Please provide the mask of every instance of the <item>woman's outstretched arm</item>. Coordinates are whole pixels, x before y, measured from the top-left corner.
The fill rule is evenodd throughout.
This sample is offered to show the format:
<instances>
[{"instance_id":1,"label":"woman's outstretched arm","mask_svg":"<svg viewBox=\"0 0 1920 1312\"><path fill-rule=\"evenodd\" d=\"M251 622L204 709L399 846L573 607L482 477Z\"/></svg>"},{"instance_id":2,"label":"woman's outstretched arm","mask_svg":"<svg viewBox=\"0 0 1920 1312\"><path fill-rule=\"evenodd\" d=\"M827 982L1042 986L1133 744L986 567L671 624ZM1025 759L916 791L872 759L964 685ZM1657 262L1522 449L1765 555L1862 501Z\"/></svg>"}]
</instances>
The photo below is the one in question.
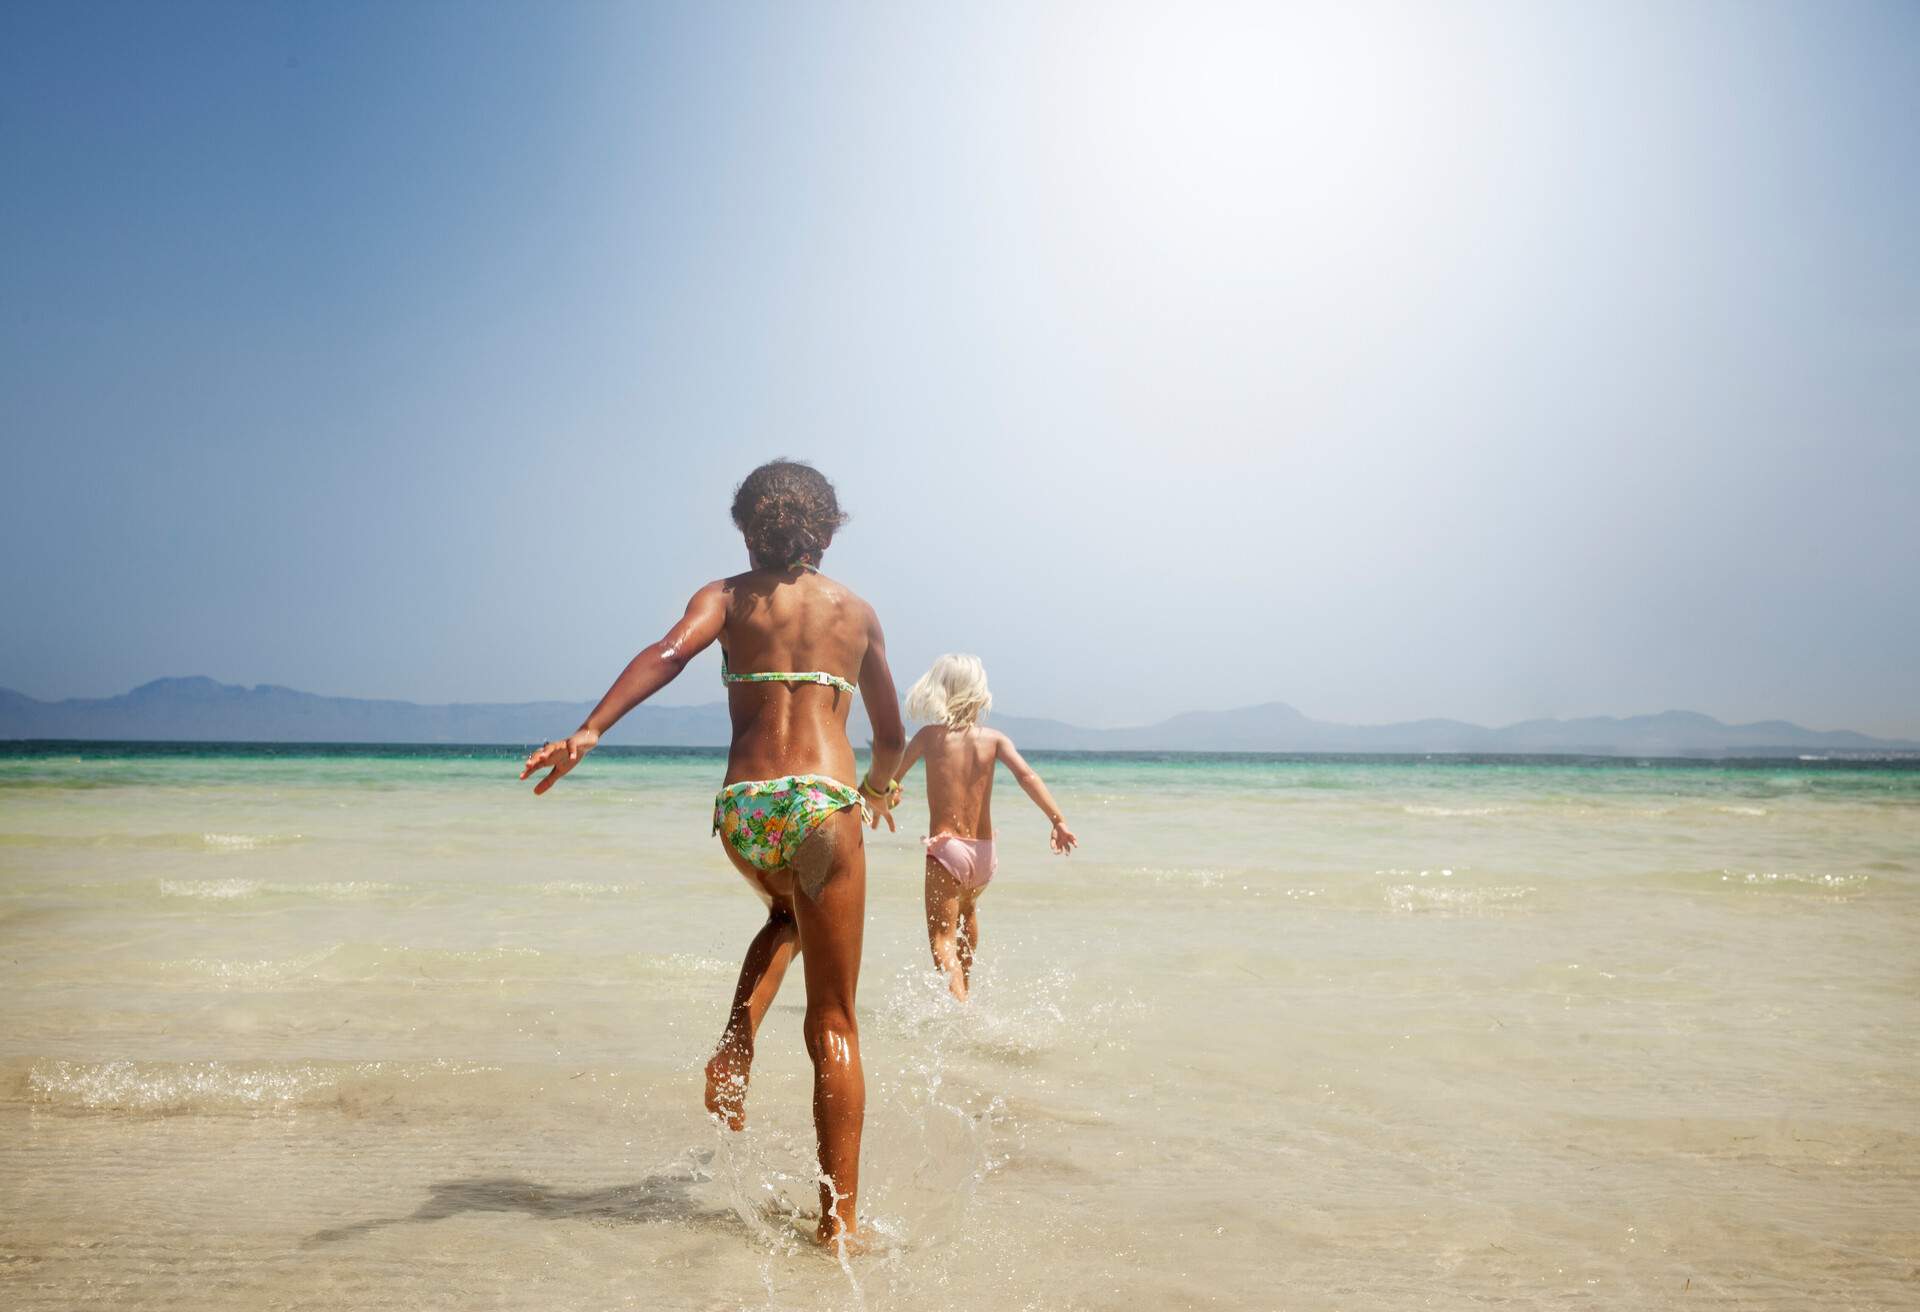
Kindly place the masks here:
<instances>
[{"instance_id":1,"label":"woman's outstretched arm","mask_svg":"<svg viewBox=\"0 0 1920 1312\"><path fill-rule=\"evenodd\" d=\"M681 620L662 638L643 649L632 659L576 732L564 741L550 743L526 758L520 778L524 779L539 769L551 767L550 772L535 785L535 794L543 794L597 745L600 736L636 706L675 679L691 659L717 639L726 616L725 584L717 580L698 591L691 600Z\"/></svg>"},{"instance_id":2,"label":"woman's outstretched arm","mask_svg":"<svg viewBox=\"0 0 1920 1312\"><path fill-rule=\"evenodd\" d=\"M896 826L890 810L896 797L891 787L896 777L906 740L896 689L886 657L884 636L876 614L869 609L869 641L860 672L859 688L873 733L870 764L861 788L873 813L874 826L883 815L892 831Z\"/></svg>"},{"instance_id":3,"label":"woman's outstretched arm","mask_svg":"<svg viewBox=\"0 0 1920 1312\"><path fill-rule=\"evenodd\" d=\"M1051 824L1050 845L1053 851L1060 854L1070 853L1078 839L1066 825L1060 809L1038 774L1023 758L1005 734L999 734L996 750L997 760L1007 765L1015 780L1047 817Z\"/></svg>"},{"instance_id":4,"label":"woman's outstretched arm","mask_svg":"<svg viewBox=\"0 0 1920 1312\"><path fill-rule=\"evenodd\" d=\"M886 816L890 831L898 831L892 816L892 809L898 805L903 795L903 790L900 785L912 768L922 756L926 737L930 731L930 726L921 729L908 741L902 758L893 777L894 786L888 800ZM870 825L877 830L881 816L877 812L870 817Z\"/></svg>"}]
</instances>

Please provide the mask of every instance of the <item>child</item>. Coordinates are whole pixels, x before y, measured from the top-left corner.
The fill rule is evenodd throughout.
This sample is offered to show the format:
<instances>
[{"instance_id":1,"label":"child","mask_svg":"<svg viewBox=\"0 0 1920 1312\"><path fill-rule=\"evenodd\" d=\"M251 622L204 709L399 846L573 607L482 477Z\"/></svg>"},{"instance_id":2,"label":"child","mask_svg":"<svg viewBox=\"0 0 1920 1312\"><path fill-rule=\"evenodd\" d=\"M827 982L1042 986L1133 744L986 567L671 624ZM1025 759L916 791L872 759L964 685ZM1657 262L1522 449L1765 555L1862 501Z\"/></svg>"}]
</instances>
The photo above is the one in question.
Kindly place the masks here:
<instances>
[{"instance_id":1,"label":"child","mask_svg":"<svg viewBox=\"0 0 1920 1312\"><path fill-rule=\"evenodd\" d=\"M982 662L972 655L944 655L912 687L905 702L909 717L928 722L909 742L899 772L901 780L922 756L926 760L930 835L926 838L925 903L930 945L936 966L947 975L950 992L959 1000L967 999L972 961L980 942L976 902L997 869L990 806L996 763L1005 762L1017 782L1051 822L1050 848L1057 854L1067 855L1078 842L1039 775L1026 763L1007 736L977 723L992 703Z\"/></svg>"}]
</instances>

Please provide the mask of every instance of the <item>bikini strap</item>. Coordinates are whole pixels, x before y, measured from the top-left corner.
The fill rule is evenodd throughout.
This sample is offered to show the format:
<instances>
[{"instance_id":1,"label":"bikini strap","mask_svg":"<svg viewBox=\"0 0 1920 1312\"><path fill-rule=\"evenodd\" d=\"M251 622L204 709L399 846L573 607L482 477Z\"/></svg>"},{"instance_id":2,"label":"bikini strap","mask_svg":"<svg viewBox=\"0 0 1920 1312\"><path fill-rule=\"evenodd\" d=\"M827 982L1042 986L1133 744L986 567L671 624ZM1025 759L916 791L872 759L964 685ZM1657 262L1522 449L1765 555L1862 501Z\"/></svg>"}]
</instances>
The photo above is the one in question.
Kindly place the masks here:
<instances>
[{"instance_id":1,"label":"bikini strap","mask_svg":"<svg viewBox=\"0 0 1920 1312\"><path fill-rule=\"evenodd\" d=\"M828 686L849 694L856 692L856 684L841 677L824 671L735 673L731 671L723 654L722 673L724 683L775 682L813 684Z\"/></svg>"}]
</instances>

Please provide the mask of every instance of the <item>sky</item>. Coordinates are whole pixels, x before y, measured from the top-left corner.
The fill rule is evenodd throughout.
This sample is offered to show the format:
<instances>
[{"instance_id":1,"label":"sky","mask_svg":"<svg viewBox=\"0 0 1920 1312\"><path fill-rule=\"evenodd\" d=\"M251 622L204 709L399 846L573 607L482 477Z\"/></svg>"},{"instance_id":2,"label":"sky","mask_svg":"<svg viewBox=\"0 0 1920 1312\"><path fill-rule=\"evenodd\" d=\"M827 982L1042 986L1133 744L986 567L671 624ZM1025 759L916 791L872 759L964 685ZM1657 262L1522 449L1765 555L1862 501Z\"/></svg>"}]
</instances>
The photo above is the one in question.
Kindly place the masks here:
<instances>
[{"instance_id":1,"label":"sky","mask_svg":"<svg viewBox=\"0 0 1920 1312\"><path fill-rule=\"evenodd\" d=\"M1920 737L1920 6L1904 3L666 5L558 3L9 4L0 23L0 684L38 697L105 696L167 674L430 702L593 698L705 581L745 566L727 511L735 483L764 458L806 458L830 475L852 517L825 564L878 608L902 686L943 650L980 653L1003 711L1105 727L1279 699L1323 720L1516 719L1683 709ZM717 701L718 661L705 656L660 700Z\"/></svg>"}]
</instances>

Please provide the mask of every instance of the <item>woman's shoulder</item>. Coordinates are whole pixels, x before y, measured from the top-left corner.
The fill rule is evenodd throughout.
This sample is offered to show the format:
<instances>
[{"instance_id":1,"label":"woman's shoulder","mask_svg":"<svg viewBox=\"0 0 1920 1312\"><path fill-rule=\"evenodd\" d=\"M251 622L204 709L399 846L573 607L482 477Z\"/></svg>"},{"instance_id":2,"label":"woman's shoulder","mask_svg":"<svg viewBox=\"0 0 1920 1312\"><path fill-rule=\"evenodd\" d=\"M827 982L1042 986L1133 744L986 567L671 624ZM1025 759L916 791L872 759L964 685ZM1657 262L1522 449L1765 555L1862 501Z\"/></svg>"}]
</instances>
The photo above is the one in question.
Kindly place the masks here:
<instances>
[{"instance_id":1,"label":"woman's shoulder","mask_svg":"<svg viewBox=\"0 0 1920 1312\"><path fill-rule=\"evenodd\" d=\"M857 627L870 637L878 630L878 616L875 608L844 582L823 574L816 573L811 576L815 590L815 605L834 613L839 623L847 623Z\"/></svg>"},{"instance_id":2,"label":"woman's shoulder","mask_svg":"<svg viewBox=\"0 0 1920 1312\"><path fill-rule=\"evenodd\" d=\"M877 615L872 605L841 581L813 571L798 579L778 576L766 571L751 570L715 581L710 587L718 589L729 627L741 625L756 629L770 623L777 627L795 623L811 631L828 631L851 635L855 630L869 639L878 629Z\"/></svg>"},{"instance_id":3,"label":"woman's shoulder","mask_svg":"<svg viewBox=\"0 0 1920 1312\"><path fill-rule=\"evenodd\" d=\"M872 606L850 586L843 581L821 573L816 572L811 576L824 593L830 594L843 603L858 607L871 612Z\"/></svg>"},{"instance_id":4,"label":"woman's shoulder","mask_svg":"<svg viewBox=\"0 0 1920 1312\"><path fill-rule=\"evenodd\" d=\"M716 580L707 586L731 593L766 593L785 585L800 584L824 597L870 610L871 605L844 581L814 570L798 575L781 575L769 571L751 569Z\"/></svg>"}]
</instances>

